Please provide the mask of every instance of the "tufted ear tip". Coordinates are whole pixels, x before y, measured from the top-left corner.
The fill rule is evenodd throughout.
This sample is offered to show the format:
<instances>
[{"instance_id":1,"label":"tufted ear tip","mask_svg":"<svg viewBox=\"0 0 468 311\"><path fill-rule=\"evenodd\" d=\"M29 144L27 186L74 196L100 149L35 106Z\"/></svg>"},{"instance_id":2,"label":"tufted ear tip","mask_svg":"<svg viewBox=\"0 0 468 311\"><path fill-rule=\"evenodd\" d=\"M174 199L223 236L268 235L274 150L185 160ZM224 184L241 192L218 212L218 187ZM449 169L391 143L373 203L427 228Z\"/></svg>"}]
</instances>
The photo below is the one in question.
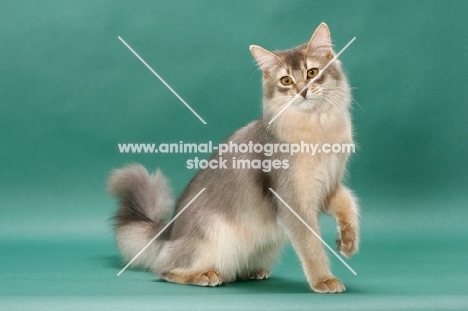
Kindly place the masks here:
<instances>
[{"instance_id":1,"label":"tufted ear tip","mask_svg":"<svg viewBox=\"0 0 468 311\"><path fill-rule=\"evenodd\" d=\"M333 54L332 51L331 38L329 29L326 23L322 22L316 29L313 34L308 44L308 48L313 55L324 56L328 56Z\"/></svg>"},{"instance_id":2,"label":"tufted ear tip","mask_svg":"<svg viewBox=\"0 0 468 311\"><path fill-rule=\"evenodd\" d=\"M277 56L273 53L259 46L255 45L251 45L249 48L257 63L262 71L266 74L272 68L277 66L278 61L277 60Z\"/></svg>"}]
</instances>

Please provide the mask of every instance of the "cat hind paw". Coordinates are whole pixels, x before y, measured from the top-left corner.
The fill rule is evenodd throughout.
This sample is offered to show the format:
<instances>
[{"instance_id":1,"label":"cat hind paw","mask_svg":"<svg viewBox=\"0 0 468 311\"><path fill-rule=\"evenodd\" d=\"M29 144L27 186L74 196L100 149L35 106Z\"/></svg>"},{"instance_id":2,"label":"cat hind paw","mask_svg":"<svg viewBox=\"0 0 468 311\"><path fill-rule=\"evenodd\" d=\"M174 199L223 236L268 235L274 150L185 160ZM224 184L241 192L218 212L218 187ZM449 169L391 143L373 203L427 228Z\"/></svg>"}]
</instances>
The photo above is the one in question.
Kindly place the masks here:
<instances>
[{"instance_id":1,"label":"cat hind paw","mask_svg":"<svg viewBox=\"0 0 468 311\"><path fill-rule=\"evenodd\" d=\"M179 269L175 269L170 272L163 274L163 278L167 281L182 284L187 284L201 286L207 286L211 287L218 286L222 285L223 283L220 273L214 269L205 270L207 271L193 273L193 272L188 273Z\"/></svg>"},{"instance_id":2,"label":"cat hind paw","mask_svg":"<svg viewBox=\"0 0 468 311\"><path fill-rule=\"evenodd\" d=\"M248 278L248 279L253 280L259 280L268 279L270 276L270 274L268 270L264 269L258 269L260 270L256 270L249 273Z\"/></svg>"}]
</instances>

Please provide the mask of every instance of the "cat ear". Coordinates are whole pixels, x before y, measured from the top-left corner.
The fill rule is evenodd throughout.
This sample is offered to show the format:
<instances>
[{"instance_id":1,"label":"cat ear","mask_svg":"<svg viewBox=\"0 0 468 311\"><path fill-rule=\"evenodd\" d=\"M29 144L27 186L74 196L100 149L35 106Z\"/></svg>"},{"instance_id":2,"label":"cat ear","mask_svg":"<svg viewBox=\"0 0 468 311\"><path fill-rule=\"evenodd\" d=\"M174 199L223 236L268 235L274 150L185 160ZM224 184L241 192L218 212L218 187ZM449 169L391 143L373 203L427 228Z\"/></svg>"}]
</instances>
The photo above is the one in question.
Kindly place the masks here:
<instances>
[{"instance_id":1,"label":"cat ear","mask_svg":"<svg viewBox=\"0 0 468 311\"><path fill-rule=\"evenodd\" d=\"M277 56L273 53L259 46L254 45L250 45L250 50L260 68L267 77L270 71L278 66L278 60Z\"/></svg>"},{"instance_id":2,"label":"cat ear","mask_svg":"<svg viewBox=\"0 0 468 311\"><path fill-rule=\"evenodd\" d=\"M308 50L311 55L322 56L332 56L333 54L332 48L329 28L325 23L321 23L317 28L311 38L307 46Z\"/></svg>"}]
</instances>

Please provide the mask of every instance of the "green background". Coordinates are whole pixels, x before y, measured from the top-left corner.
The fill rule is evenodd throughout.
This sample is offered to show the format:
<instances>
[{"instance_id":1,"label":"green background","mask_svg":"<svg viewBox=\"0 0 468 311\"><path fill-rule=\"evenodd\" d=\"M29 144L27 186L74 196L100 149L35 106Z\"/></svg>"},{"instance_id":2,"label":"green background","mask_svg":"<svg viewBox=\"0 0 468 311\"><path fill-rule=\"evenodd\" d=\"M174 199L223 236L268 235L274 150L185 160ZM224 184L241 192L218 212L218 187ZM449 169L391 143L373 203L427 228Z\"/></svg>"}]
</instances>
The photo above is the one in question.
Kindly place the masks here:
<instances>
[{"instance_id":1,"label":"green background","mask_svg":"<svg viewBox=\"0 0 468 311\"><path fill-rule=\"evenodd\" d=\"M0 310L89 310L250 309L392 310L401 309L468 309L467 175L468 171L466 71L468 67L467 1L114 1L0 1L0 132L1 160L0 190ZM357 39L340 57L352 84L355 103L352 110L356 141L359 147L350 162L347 183L359 196L362 213L362 250L348 262L359 274L354 277L337 259L331 257L334 273L344 281L349 291L342 295L317 295L310 291L292 248L287 246L270 280L259 282L240 282L217 288L201 288L160 282L150 273L127 270L119 277L115 276L122 267L114 244L110 218L116 206L106 192L105 182L110 170L132 162L141 162L150 170L160 166L178 194L196 171L185 169L185 161L195 155L119 154L117 143L220 142L232 132L261 115L261 76L247 47L253 43L271 50L289 48L307 41L322 20L329 25L336 51L356 35ZM121 36L209 123L205 126L170 93L116 37ZM323 236L332 245L335 235L333 220L323 217Z\"/></svg>"}]
</instances>

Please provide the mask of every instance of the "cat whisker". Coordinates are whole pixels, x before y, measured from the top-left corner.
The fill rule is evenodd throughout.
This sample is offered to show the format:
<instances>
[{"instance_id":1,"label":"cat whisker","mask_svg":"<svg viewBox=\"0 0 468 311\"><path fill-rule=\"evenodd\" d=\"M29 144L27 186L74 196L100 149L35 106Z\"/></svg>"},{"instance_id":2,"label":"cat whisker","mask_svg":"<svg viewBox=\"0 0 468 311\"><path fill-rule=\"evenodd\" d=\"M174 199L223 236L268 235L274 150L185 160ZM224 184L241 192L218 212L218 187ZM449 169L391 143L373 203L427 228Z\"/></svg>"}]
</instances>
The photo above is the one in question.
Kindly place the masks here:
<instances>
[{"instance_id":1,"label":"cat whisker","mask_svg":"<svg viewBox=\"0 0 468 311\"><path fill-rule=\"evenodd\" d=\"M333 106L343 113L346 114L348 113L347 110L343 109L344 108L340 106L339 103L338 103L334 100L324 96L323 96L320 98L328 102Z\"/></svg>"},{"instance_id":2,"label":"cat whisker","mask_svg":"<svg viewBox=\"0 0 468 311\"><path fill-rule=\"evenodd\" d=\"M352 99L352 100L355 104L356 102L356 104L365 114L365 111L359 103L353 98Z\"/></svg>"},{"instance_id":3,"label":"cat whisker","mask_svg":"<svg viewBox=\"0 0 468 311\"><path fill-rule=\"evenodd\" d=\"M331 92L329 94L333 96L339 97L342 95L340 94L336 94L336 89L339 89L347 92L349 89L344 87L334 86L332 91L328 89L326 90ZM351 98L352 102L356 103L356 104L365 114L365 111L361 105L353 98ZM356 87L350 87L350 89L359 89Z\"/></svg>"}]
</instances>

